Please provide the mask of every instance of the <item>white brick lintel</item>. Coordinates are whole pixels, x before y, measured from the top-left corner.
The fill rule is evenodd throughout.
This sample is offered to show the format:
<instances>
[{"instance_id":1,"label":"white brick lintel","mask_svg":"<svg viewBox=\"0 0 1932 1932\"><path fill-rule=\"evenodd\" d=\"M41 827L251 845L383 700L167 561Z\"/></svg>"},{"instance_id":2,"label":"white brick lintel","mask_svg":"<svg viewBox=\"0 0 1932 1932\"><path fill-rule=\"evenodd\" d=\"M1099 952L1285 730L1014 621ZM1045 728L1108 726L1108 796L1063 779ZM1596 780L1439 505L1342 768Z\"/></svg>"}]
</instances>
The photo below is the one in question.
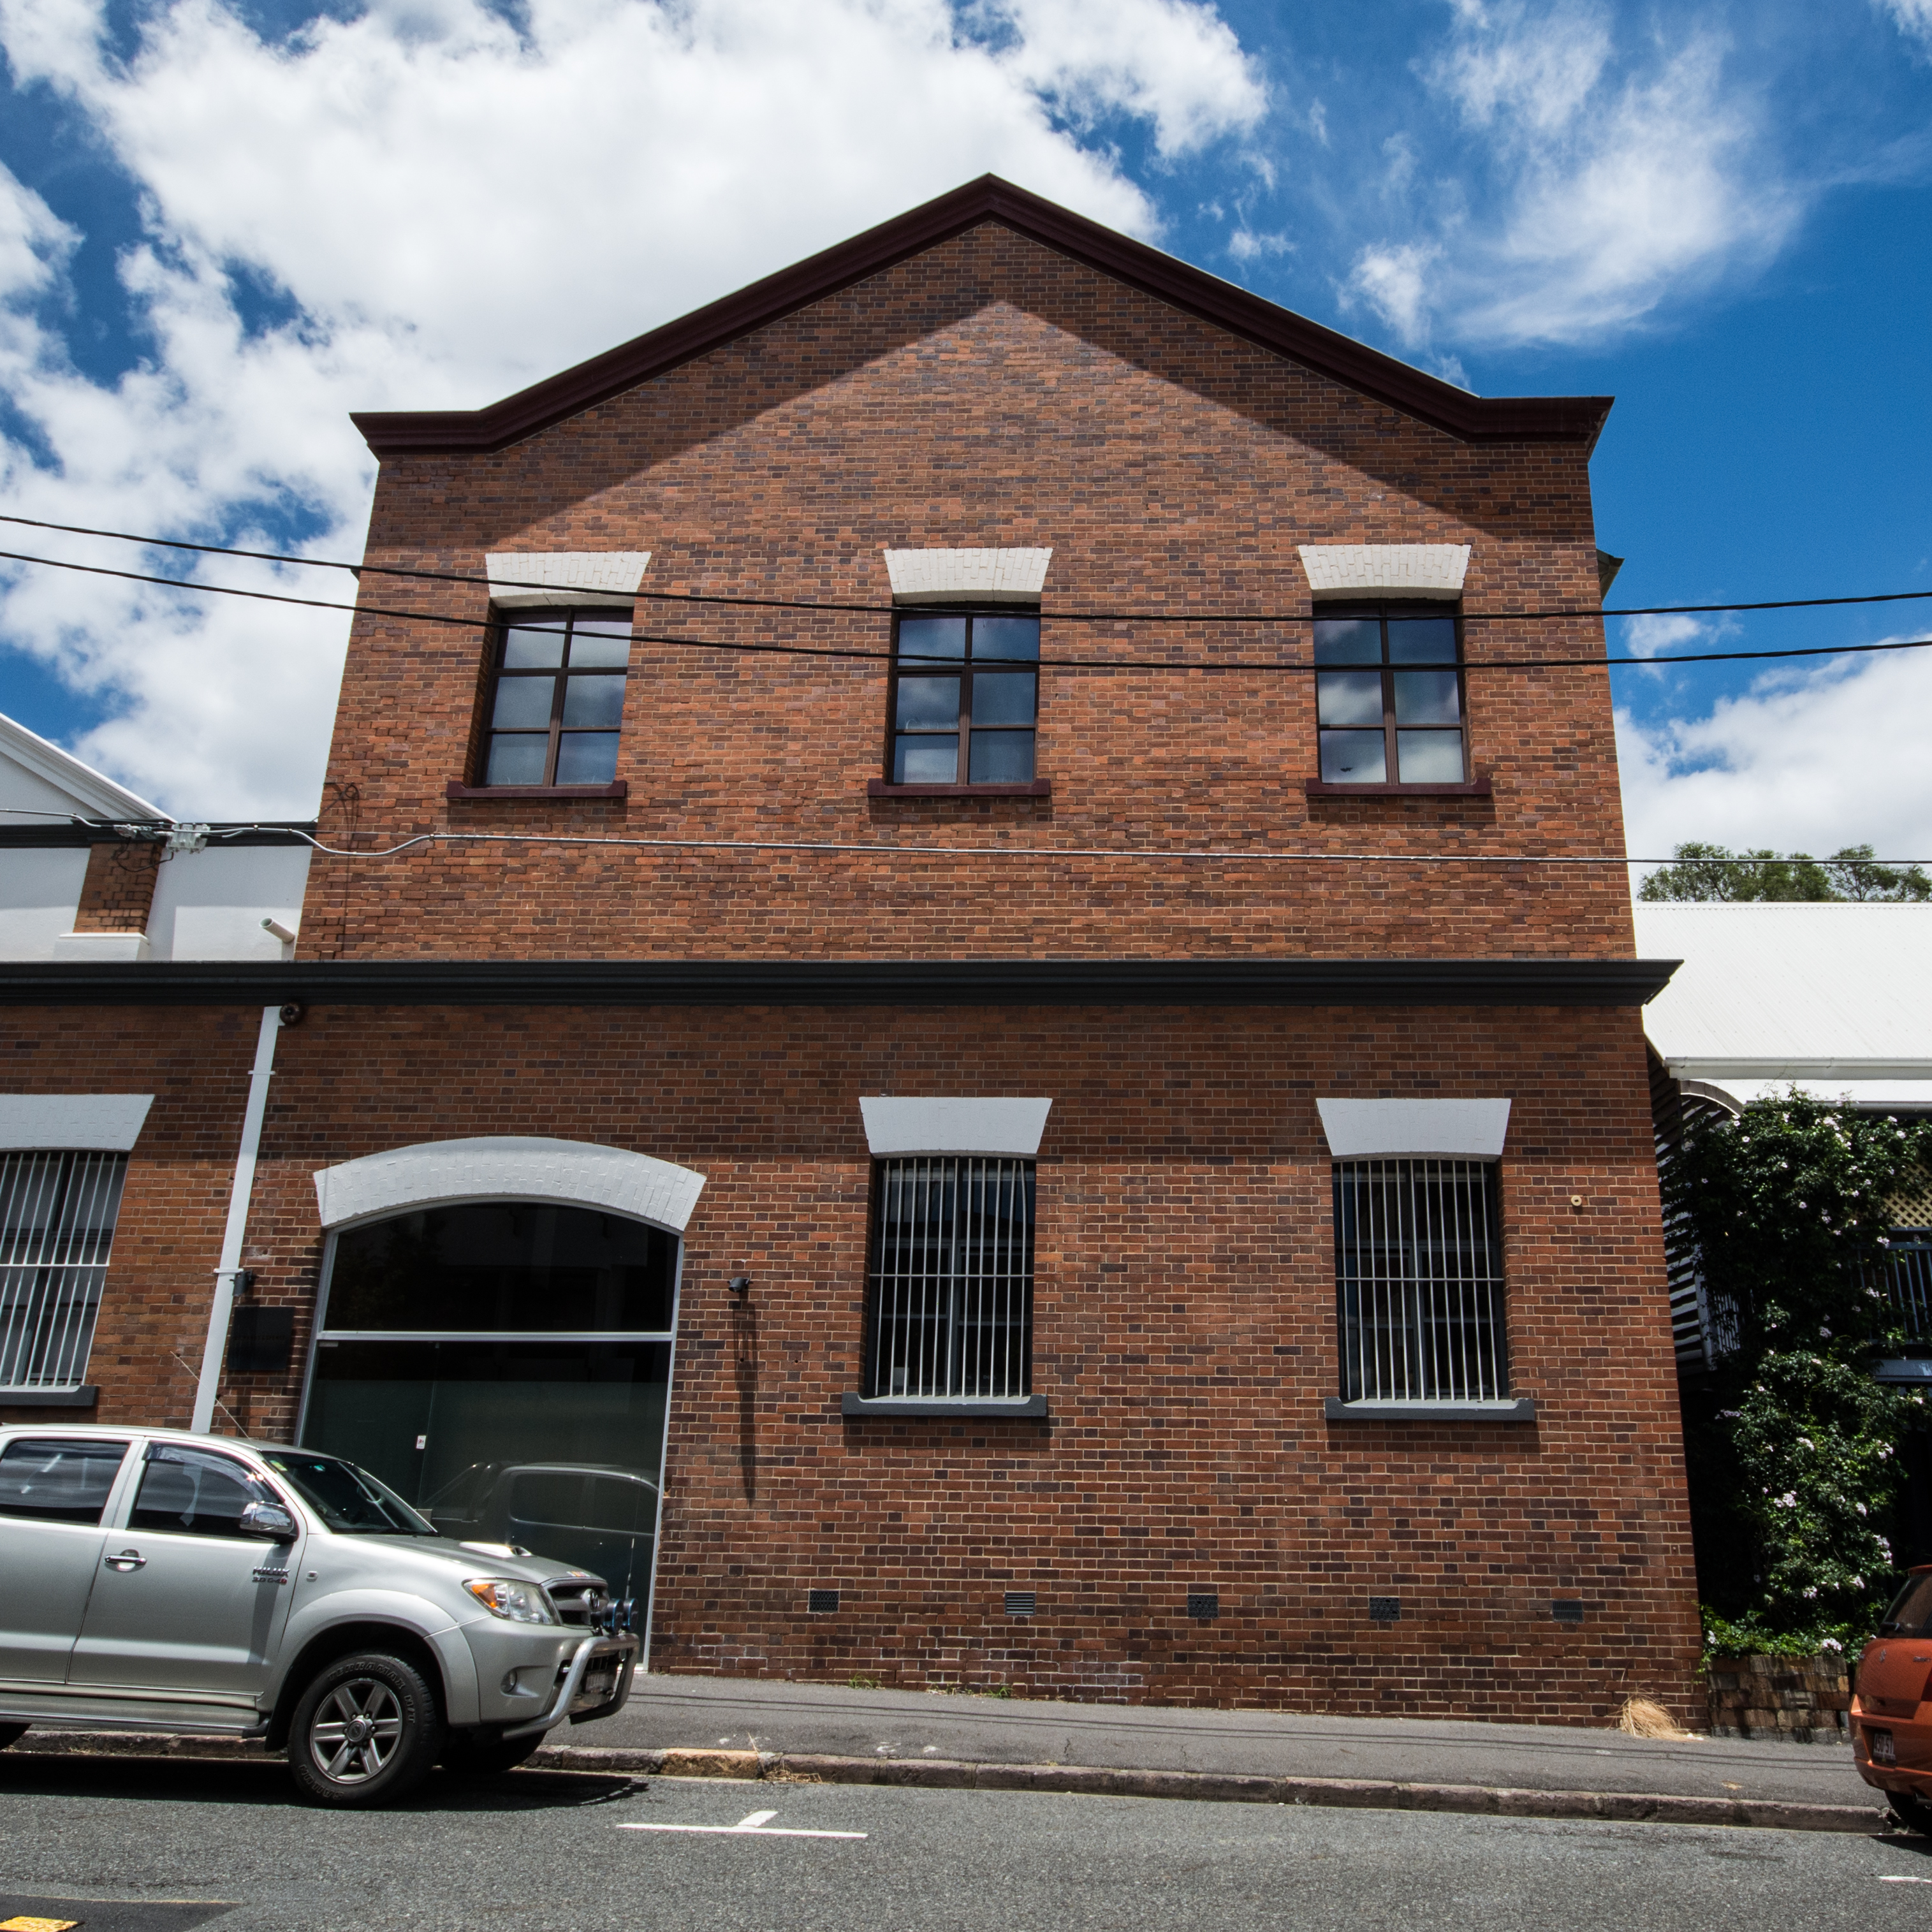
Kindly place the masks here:
<instances>
[{"instance_id":1,"label":"white brick lintel","mask_svg":"<svg viewBox=\"0 0 1932 1932\"><path fill-rule=\"evenodd\" d=\"M1313 596L1318 599L1348 597L1401 596L1432 599L1454 599L1460 598L1472 548L1468 544L1337 544L1299 546L1299 553Z\"/></svg>"},{"instance_id":2,"label":"white brick lintel","mask_svg":"<svg viewBox=\"0 0 1932 1932\"><path fill-rule=\"evenodd\" d=\"M1048 548L884 550L894 602L903 604L943 602L1036 603L1040 598L1053 550Z\"/></svg>"},{"instance_id":3,"label":"white brick lintel","mask_svg":"<svg viewBox=\"0 0 1932 1932\"><path fill-rule=\"evenodd\" d=\"M505 609L558 608L628 602L634 598L650 560L651 552L614 551L523 554L491 553L485 556L492 604Z\"/></svg>"}]
</instances>

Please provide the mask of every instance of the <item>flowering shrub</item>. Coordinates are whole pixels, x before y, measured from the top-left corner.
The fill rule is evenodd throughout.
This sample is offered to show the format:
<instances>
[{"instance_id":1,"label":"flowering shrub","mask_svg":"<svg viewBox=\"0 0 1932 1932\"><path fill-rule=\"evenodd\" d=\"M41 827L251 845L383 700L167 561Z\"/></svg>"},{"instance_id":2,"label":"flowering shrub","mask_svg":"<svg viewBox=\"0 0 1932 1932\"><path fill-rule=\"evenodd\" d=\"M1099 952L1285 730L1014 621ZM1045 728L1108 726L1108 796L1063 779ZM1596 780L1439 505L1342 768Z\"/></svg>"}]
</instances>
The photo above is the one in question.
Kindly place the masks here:
<instances>
[{"instance_id":1,"label":"flowering shrub","mask_svg":"<svg viewBox=\"0 0 1932 1932\"><path fill-rule=\"evenodd\" d=\"M1750 1105L1741 1118L1701 1127L1664 1166L1666 1201L1694 1228L1716 1328L1728 1340L1707 1385L1685 1392L1685 1454L1708 1630L1725 1624L1732 1640L1790 1653L1832 1635L1846 1643L1863 1641L1898 1584L1892 1538L1904 1436L1928 1420L1922 1393L1875 1384L1870 1374L1875 1355L1906 1340L1886 1290L1890 1201L1932 1162L1932 1126L1855 1114L1797 1094Z\"/></svg>"}]
</instances>

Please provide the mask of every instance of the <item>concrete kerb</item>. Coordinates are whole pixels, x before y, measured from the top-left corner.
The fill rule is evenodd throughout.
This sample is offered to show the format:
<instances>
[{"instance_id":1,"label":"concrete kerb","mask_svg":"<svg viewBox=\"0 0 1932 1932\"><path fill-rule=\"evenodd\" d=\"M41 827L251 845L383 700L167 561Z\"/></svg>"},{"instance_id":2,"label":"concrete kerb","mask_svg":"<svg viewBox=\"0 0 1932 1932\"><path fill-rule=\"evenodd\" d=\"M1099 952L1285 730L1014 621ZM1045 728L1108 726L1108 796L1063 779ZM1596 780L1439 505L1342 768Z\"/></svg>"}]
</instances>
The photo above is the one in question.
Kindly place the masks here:
<instances>
[{"instance_id":1,"label":"concrete kerb","mask_svg":"<svg viewBox=\"0 0 1932 1932\"><path fill-rule=\"evenodd\" d=\"M1467 1815L1874 1834L1887 1829L1886 1812L1876 1803L1870 1808L1660 1794L1564 1791L1364 1780L1286 1778L1054 1765L1022 1765L698 1749L640 1750L568 1745L542 1747L528 1761L528 1768L662 1777L1010 1791L1445 1813ZM14 1756L104 1756L262 1762L261 1745L247 1740L171 1737L142 1733L34 1731L11 1747Z\"/></svg>"}]
</instances>

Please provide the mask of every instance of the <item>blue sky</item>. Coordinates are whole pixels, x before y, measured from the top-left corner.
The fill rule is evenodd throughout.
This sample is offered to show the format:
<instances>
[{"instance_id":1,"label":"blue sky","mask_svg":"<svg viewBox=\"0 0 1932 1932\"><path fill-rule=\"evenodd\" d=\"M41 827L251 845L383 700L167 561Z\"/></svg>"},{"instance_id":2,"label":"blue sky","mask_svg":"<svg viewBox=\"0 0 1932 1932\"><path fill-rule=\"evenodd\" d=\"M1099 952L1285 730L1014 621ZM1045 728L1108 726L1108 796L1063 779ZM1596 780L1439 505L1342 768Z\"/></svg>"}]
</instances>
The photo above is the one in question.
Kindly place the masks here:
<instances>
[{"instance_id":1,"label":"blue sky","mask_svg":"<svg viewBox=\"0 0 1932 1932\"><path fill-rule=\"evenodd\" d=\"M1614 601L1642 604L1932 588L1926 345L1932 296L1932 0L1668 7L1455 0L1304 7L1148 0L382 0L318 10L240 0L4 0L0 208L0 506L62 520L354 554L373 473L348 409L484 402L989 168L1484 393L1612 392L1619 399L1594 464L1600 542L1629 558ZM313 808L340 662L342 621L0 566L0 708L178 812L200 817ZM1825 849L1864 838L1902 856L1932 853L1932 661L1908 654L1772 671L1726 665L1618 674L1632 850L1696 837ZM1932 635L1932 605L1621 626L1616 641L1646 652ZM561 259L594 265L560 304L550 277L504 273L505 263ZM6 548L125 562L100 544L40 540ZM221 579L270 586L276 572L228 565Z\"/></svg>"}]
</instances>

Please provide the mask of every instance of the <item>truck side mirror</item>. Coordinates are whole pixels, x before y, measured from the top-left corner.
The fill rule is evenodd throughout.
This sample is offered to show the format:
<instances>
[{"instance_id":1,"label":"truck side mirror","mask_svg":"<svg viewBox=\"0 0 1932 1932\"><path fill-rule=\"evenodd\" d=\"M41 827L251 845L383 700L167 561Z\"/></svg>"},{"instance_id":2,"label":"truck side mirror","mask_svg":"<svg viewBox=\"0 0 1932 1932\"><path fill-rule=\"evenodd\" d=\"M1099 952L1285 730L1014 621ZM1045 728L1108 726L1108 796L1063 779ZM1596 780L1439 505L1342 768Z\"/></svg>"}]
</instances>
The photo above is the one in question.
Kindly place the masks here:
<instances>
[{"instance_id":1,"label":"truck side mirror","mask_svg":"<svg viewBox=\"0 0 1932 1932\"><path fill-rule=\"evenodd\" d=\"M280 1543L293 1543L299 1536L299 1527L292 1514L279 1502L257 1501L246 1504L238 1520L238 1528L242 1534Z\"/></svg>"}]
</instances>

